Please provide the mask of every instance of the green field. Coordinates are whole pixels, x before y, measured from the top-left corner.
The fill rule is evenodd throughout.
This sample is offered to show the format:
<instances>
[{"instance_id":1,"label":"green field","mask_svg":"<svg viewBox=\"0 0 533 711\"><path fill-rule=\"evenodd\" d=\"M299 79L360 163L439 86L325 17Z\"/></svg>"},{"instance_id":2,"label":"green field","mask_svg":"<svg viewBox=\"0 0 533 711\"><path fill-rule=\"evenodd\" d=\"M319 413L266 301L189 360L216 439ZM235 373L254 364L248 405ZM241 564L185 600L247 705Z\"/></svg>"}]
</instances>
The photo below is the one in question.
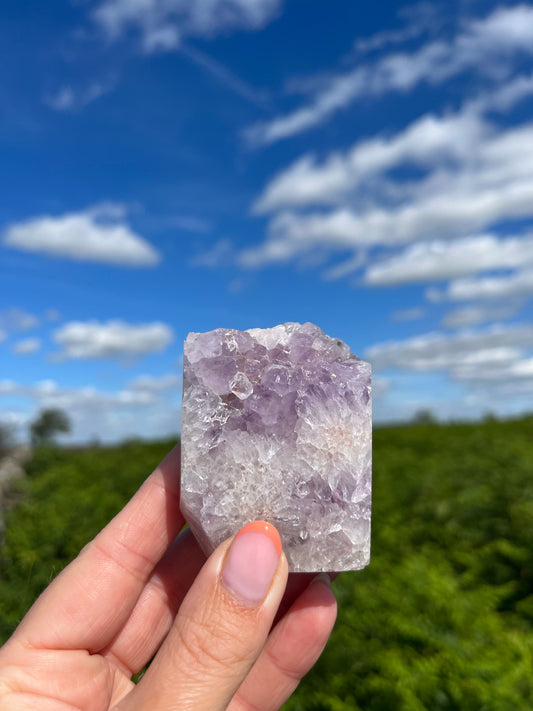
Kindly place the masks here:
<instances>
[{"instance_id":1,"label":"green field","mask_svg":"<svg viewBox=\"0 0 533 711\"><path fill-rule=\"evenodd\" d=\"M475 425L417 425L376 430L374 440L374 501L372 563L366 571L342 575L334 584L340 607L338 622L324 656L286 707L291 711L520 711L533 710L533 417L513 422L491 422ZM0 549L0 636L5 639L42 588L117 511L172 444L128 444L116 448L79 451L43 450L35 454L26 480L18 484L19 504L7 514L5 540Z\"/></svg>"}]
</instances>

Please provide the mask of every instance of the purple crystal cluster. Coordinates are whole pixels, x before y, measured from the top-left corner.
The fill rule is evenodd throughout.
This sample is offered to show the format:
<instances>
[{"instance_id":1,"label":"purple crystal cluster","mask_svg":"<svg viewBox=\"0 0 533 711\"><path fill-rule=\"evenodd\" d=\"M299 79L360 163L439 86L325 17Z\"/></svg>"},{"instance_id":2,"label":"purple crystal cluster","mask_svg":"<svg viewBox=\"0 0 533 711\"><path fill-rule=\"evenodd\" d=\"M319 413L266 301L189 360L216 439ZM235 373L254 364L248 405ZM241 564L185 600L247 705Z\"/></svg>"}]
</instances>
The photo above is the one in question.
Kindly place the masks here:
<instances>
[{"instance_id":1,"label":"purple crystal cluster","mask_svg":"<svg viewBox=\"0 0 533 711\"><path fill-rule=\"evenodd\" d=\"M371 477L371 365L358 359L342 341L327 336L314 324L287 323L273 328L244 331L219 329L206 333L190 333L185 341L182 422L182 462L181 509L206 554L251 520L268 520L278 528L291 571L304 572L358 570L368 564L370 556Z\"/></svg>"}]
</instances>

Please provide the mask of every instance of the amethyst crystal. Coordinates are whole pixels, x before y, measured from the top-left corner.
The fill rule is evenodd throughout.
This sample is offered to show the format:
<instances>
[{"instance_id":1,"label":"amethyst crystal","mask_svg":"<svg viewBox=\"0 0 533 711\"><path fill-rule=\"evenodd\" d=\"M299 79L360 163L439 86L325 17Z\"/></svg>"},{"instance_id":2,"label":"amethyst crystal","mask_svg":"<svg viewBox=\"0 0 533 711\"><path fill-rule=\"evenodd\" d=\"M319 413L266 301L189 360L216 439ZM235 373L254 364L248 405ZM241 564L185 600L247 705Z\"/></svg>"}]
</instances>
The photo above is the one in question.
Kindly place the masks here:
<instances>
[{"instance_id":1,"label":"amethyst crystal","mask_svg":"<svg viewBox=\"0 0 533 711\"><path fill-rule=\"evenodd\" d=\"M328 337L313 324L288 323L269 329L253 329L245 332L223 329L188 335L184 349L181 508L193 532L207 554L251 520L262 519L273 523L278 528L291 571L302 572L358 570L368 564L370 556L371 475L371 365L358 359L342 341Z\"/></svg>"}]
</instances>

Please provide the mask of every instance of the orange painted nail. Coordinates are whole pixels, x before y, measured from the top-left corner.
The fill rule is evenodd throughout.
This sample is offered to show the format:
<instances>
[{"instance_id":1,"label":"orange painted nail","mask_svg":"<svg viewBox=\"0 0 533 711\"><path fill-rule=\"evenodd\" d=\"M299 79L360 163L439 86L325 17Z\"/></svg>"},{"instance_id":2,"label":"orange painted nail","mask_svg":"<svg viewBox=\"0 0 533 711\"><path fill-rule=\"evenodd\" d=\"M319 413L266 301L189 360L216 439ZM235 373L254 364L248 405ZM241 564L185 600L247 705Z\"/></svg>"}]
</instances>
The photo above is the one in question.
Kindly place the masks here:
<instances>
[{"instance_id":1,"label":"orange painted nail","mask_svg":"<svg viewBox=\"0 0 533 711\"><path fill-rule=\"evenodd\" d=\"M282 549L279 533L274 526L265 521L253 521L242 528L236 535L227 554L222 573L222 580L227 588L246 605L258 605L268 592L274 576L278 568Z\"/></svg>"},{"instance_id":2,"label":"orange painted nail","mask_svg":"<svg viewBox=\"0 0 533 711\"><path fill-rule=\"evenodd\" d=\"M253 532L257 533L261 533L269 537L275 546L279 556L282 552L282 546L279 534L276 528L271 524L264 520L252 521L246 525L236 534L236 538L245 533Z\"/></svg>"}]
</instances>

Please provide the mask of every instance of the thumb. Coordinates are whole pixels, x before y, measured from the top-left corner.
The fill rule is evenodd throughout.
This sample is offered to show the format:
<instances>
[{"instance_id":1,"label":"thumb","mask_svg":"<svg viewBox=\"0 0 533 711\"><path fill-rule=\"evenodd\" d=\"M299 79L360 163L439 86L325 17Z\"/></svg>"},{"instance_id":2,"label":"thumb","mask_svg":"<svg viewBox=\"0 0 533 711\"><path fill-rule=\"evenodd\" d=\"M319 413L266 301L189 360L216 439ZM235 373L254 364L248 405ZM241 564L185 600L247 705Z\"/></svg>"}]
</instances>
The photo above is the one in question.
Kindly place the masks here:
<instances>
[{"instance_id":1,"label":"thumb","mask_svg":"<svg viewBox=\"0 0 533 711\"><path fill-rule=\"evenodd\" d=\"M224 711L262 650L286 586L288 569L278 532L272 525L261 520L247 525L233 538L220 545L206 562L184 600L169 634L143 678L120 706L121 711L155 711Z\"/></svg>"}]
</instances>

